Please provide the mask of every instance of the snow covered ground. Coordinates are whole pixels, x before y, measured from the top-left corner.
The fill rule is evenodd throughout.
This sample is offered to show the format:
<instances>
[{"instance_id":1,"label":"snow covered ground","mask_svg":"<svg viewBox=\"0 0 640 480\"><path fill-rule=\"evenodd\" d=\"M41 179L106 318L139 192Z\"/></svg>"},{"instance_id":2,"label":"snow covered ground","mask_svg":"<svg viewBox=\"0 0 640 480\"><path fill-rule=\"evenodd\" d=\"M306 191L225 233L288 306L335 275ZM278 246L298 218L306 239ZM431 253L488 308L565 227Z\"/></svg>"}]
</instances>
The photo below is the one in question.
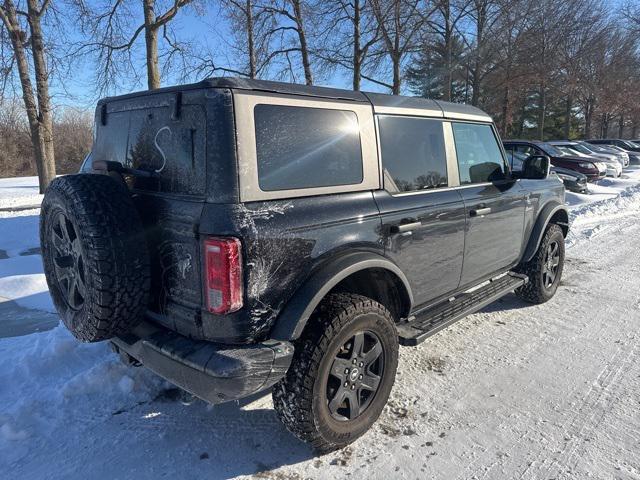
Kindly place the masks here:
<instances>
[{"instance_id":1,"label":"snow covered ground","mask_svg":"<svg viewBox=\"0 0 640 480\"><path fill-rule=\"evenodd\" d=\"M32 208L40 202L35 178L0 179L0 338L0 371L0 470L3 478L225 478L246 477L281 479L388 478L528 478L605 478L640 479L640 246L640 168L629 169L623 179L603 180L590 195L567 194L572 211L572 226L562 287L552 301L542 306L528 306L512 295L463 320L416 348L402 348L399 372L389 405L372 431L349 448L320 458L288 434L277 420L268 395L213 407L200 402L184 405L175 389L144 369L124 367L104 344L79 344L57 323L43 277L37 237L38 210Z\"/></svg>"}]
</instances>

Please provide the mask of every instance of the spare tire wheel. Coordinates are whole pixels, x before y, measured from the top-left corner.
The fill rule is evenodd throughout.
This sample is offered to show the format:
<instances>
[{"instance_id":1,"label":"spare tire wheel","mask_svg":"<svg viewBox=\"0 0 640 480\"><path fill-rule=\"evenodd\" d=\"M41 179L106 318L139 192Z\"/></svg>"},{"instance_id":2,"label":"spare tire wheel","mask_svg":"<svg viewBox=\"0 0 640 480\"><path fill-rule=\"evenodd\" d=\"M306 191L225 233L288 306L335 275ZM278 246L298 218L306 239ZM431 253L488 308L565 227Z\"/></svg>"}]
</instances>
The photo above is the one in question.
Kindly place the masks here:
<instances>
[{"instance_id":1,"label":"spare tire wheel","mask_svg":"<svg viewBox=\"0 0 640 480\"><path fill-rule=\"evenodd\" d=\"M76 174L56 178L46 190L40 216L40 237L45 275L53 302L66 327L79 339L86 342L96 342L126 333L140 321L146 310L150 289L149 256L141 222L128 190L123 185L107 175L95 174Z\"/></svg>"}]
</instances>

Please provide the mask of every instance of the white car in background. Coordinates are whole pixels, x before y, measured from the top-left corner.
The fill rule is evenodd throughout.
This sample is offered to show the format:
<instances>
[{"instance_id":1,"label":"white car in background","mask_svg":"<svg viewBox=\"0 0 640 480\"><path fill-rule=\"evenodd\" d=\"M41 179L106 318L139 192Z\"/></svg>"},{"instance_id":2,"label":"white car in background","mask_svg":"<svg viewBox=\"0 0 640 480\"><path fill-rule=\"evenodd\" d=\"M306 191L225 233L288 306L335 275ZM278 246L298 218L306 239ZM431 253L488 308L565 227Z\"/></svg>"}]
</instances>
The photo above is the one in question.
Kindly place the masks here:
<instances>
[{"instance_id":1,"label":"white car in background","mask_svg":"<svg viewBox=\"0 0 640 480\"><path fill-rule=\"evenodd\" d=\"M577 142L569 141L553 141L549 143L564 153L576 157L581 157L588 158L592 160L598 160L605 163L607 167L606 175L616 178L621 176L622 172L623 164L615 154L597 153L592 152L587 148Z\"/></svg>"}]
</instances>

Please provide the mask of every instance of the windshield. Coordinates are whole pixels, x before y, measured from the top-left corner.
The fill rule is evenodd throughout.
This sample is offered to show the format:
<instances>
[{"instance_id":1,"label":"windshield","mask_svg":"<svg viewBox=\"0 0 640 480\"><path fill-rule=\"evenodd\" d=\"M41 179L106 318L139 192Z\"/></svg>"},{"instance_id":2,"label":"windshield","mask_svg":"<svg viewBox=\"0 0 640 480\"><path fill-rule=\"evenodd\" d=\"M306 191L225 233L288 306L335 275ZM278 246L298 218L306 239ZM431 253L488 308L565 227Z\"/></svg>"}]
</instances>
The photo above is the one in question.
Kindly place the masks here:
<instances>
[{"instance_id":1,"label":"windshield","mask_svg":"<svg viewBox=\"0 0 640 480\"><path fill-rule=\"evenodd\" d=\"M558 148L555 147L549 143L539 143L538 146L544 150L547 155L551 155L553 157L563 157L561 156L566 155L568 154Z\"/></svg>"},{"instance_id":2,"label":"windshield","mask_svg":"<svg viewBox=\"0 0 640 480\"><path fill-rule=\"evenodd\" d=\"M593 153L593 151L581 144L573 144L567 147L581 153L589 155L589 154Z\"/></svg>"}]
</instances>

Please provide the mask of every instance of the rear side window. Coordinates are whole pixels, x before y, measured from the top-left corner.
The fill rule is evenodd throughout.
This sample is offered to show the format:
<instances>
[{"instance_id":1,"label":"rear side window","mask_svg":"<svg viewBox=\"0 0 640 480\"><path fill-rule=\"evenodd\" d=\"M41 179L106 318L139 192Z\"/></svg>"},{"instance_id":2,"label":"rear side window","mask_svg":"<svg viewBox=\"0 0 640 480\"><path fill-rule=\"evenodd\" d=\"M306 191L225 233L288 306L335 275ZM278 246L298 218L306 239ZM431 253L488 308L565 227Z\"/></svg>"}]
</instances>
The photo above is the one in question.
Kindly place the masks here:
<instances>
[{"instance_id":1,"label":"rear side window","mask_svg":"<svg viewBox=\"0 0 640 480\"><path fill-rule=\"evenodd\" d=\"M254 109L258 178L260 189L264 191L274 191L358 184L363 182L363 169L360 136L357 116L353 111L291 106L259 104Z\"/></svg>"},{"instance_id":2,"label":"rear side window","mask_svg":"<svg viewBox=\"0 0 640 480\"><path fill-rule=\"evenodd\" d=\"M420 118L380 115L378 119L385 189L391 193L423 190L447 186L447 174L446 157L442 122L438 120Z\"/></svg>"},{"instance_id":3,"label":"rear side window","mask_svg":"<svg viewBox=\"0 0 640 480\"><path fill-rule=\"evenodd\" d=\"M506 178L505 162L496 137L491 126L484 124L460 123L452 123L454 135L461 184L468 184L492 182L501 180Z\"/></svg>"}]
</instances>

